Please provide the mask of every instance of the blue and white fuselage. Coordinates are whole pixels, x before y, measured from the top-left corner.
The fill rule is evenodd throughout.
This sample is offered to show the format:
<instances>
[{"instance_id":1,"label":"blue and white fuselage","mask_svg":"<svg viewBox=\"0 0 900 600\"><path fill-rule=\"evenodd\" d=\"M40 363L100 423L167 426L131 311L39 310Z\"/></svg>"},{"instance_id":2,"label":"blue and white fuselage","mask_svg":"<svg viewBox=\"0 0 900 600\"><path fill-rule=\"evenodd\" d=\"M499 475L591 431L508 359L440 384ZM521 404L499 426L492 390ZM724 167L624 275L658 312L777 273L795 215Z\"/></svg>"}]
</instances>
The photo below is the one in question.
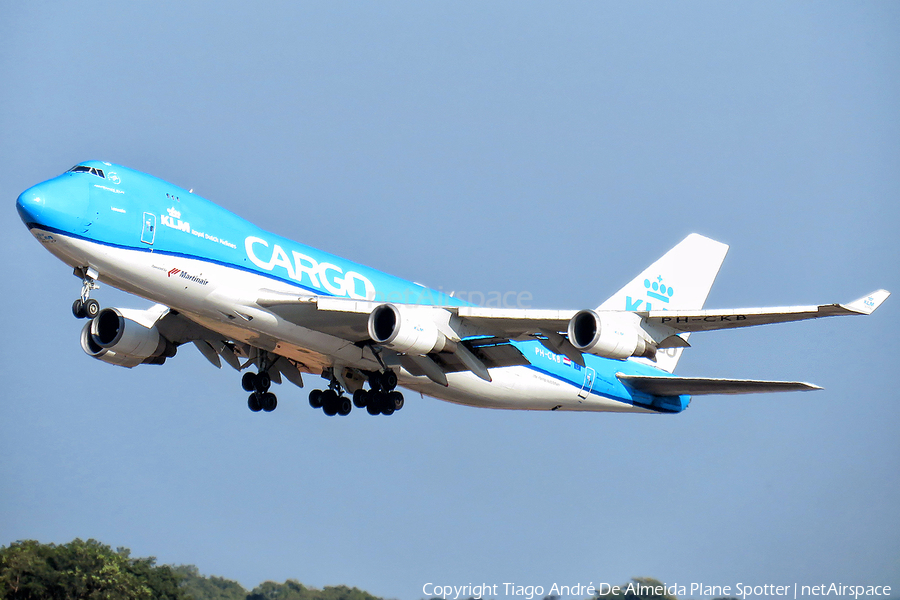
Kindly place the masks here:
<instances>
[{"instance_id":1,"label":"blue and white fuselage","mask_svg":"<svg viewBox=\"0 0 900 600\"><path fill-rule=\"evenodd\" d=\"M337 372L368 374L394 369L401 386L452 402L474 406L511 409L643 412L681 412L691 400L686 393L649 393L658 380L669 377L691 329L672 329L659 309L693 309L698 314L727 247L697 235L716 255L695 274L682 264L668 269L665 257L653 265L661 272L639 277L591 315L615 315L624 339L637 336L641 348L622 358L612 349L620 339L573 353L573 324L566 330L567 315L544 319L527 311L486 313L452 296L267 232L217 205L171 183L119 165L90 160L57 177L26 190L18 197L17 210L30 231L50 252L81 274L164 306L230 345L244 359L250 347L287 359L301 372L327 375L348 389L357 386ZM419 313L445 342L422 351L380 343L366 335L365 324L374 307L383 305L431 307ZM522 355L507 366L489 366L489 357L469 340L493 336ZM467 366L475 355L477 368L450 368L458 356ZM335 309L324 309L328 299L344 301ZM680 296L691 305L677 305ZM425 371L412 367L423 363Z\"/></svg>"}]
</instances>

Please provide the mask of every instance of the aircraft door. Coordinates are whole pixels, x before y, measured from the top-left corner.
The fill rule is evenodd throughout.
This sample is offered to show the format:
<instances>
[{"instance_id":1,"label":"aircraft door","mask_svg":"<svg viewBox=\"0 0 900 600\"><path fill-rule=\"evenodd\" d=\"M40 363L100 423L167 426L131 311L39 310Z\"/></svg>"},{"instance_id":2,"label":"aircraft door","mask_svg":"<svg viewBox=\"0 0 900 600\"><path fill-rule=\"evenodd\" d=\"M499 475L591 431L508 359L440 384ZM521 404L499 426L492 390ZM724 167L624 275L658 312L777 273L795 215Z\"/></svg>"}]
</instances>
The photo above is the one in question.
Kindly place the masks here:
<instances>
[{"instance_id":1,"label":"aircraft door","mask_svg":"<svg viewBox=\"0 0 900 600\"><path fill-rule=\"evenodd\" d=\"M577 395L582 399L586 399L592 390L594 384L595 376L595 370L590 367L584 367L584 380L582 388Z\"/></svg>"},{"instance_id":2,"label":"aircraft door","mask_svg":"<svg viewBox=\"0 0 900 600\"><path fill-rule=\"evenodd\" d=\"M155 237L156 221L156 217L153 213L143 212L143 226L141 238L142 242L152 246Z\"/></svg>"}]
</instances>

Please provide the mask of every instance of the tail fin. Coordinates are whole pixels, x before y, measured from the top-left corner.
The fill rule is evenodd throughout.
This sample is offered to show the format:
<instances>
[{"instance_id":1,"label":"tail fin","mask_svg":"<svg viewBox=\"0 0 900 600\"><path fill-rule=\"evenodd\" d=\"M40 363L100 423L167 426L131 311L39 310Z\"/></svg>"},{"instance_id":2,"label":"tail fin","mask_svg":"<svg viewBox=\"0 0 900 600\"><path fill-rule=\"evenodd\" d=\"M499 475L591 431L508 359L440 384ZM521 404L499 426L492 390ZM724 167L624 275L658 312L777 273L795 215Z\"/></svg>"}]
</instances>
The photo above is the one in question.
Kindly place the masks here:
<instances>
[{"instance_id":1,"label":"tail fin","mask_svg":"<svg viewBox=\"0 0 900 600\"><path fill-rule=\"evenodd\" d=\"M598 311L694 310L702 308L727 252L727 245L697 234L691 234L683 240L597 308ZM660 350L654 366L672 373L683 351L683 347ZM688 335L683 333L682 337L686 342Z\"/></svg>"}]
</instances>

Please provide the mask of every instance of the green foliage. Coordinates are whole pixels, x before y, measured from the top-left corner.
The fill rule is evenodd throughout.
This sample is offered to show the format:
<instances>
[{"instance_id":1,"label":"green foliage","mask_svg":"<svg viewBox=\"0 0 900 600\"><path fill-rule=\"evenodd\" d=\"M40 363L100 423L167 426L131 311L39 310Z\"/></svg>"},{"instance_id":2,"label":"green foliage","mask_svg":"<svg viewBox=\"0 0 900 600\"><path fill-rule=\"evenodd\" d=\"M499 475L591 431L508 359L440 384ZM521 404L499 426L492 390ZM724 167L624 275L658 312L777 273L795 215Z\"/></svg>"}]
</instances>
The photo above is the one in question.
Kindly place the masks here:
<instances>
[{"instance_id":1,"label":"green foliage","mask_svg":"<svg viewBox=\"0 0 900 600\"><path fill-rule=\"evenodd\" d=\"M172 569L181 579L181 587L187 597L193 600L246 600L248 593L238 582L215 576L204 577L200 574L198 568L192 565L180 565Z\"/></svg>"},{"instance_id":2,"label":"green foliage","mask_svg":"<svg viewBox=\"0 0 900 600\"><path fill-rule=\"evenodd\" d=\"M237 582L219 577L201 575L197 567L191 565L171 566L156 566L154 558L131 558L129 549L119 548L114 551L108 546L94 540L84 541L77 539L64 545L44 544L34 541L18 541L7 547L0 547L0 600L271 600L382 600L361 590L344 586L326 587L320 590L307 587L293 579L281 584L269 581L262 584L249 593Z\"/></svg>"},{"instance_id":3,"label":"green foliage","mask_svg":"<svg viewBox=\"0 0 900 600\"><path fill-rule=\"evenodd\" d=\"M298 581L290 579L282 583L267 581L248 592L237 582L219 577L201 575L197 567L190 565L183 565L172 568L181 580L181 586L189 600L369 600L383 600L356 588L350 588L346 586L327 586L321 590L307 587Z\"/></svg>"},{"instance_id":4,"label":"green foliage","mask_svg":"<svg viewBox=\"0 0 900 600\"><path fill-rule=\"evenodd\" d=\"M7 547L0 546L0 600L383 600L362 590L345 586L327 586L322 589L310 588L293 579L280 583L266 581L249 592L238 583L221 577L201 575L197 567L191 565L171 566L156 566L154 558L131 558L129 550L121 547L115 550L94 540L84 541L77 539L65 545L44 544L34 541L18 541ZM652 578L635 578L630 583L619 586L617 593L599 594L589 600L679 600L666 592L664 584ZM543 600L559 600L553 596Z\"/></svg>"},{"instance_id":5,"label":"green foliage","mask_svg":"<svg viewBox=\"0 0 900 600\"><path fill-rule=\"evenodd\" d=\"M181 600L187 598L180 584L180 578L169 565L155 566L155 559L150 558L132 560L131 571L135 576L144 581L150 592L151 600Z\"/></svg>"},{"instance_id":6,"label":"green foliage","mask_svg":"<svg viewBox=\"0 0 900 600\"><path fill-rule=\"evenodd\" d=\"M41 544L35 541L18 541L7 547L0 547L0 600L81 600L181 600L185 597L178 585L178 578L169 567L155 567L155 558L131 559L127 549L120 548L114 551L108 546L93 540L84 541L77 539L65 545Z\"/></svg>"},{"instance_id":7,"label":"green foliage","mask_svg":"<svg viewBox=\"0 0 900 600\"><path fill-rule=\"evenodd\" d=\"M258 586L247 596L245 600L382 600L357 588L350 588L346 586L327 586L320 590L307 587L295 580L287 580L284 584L280 584L268 581Z\"/></svg>"}]
</instances>

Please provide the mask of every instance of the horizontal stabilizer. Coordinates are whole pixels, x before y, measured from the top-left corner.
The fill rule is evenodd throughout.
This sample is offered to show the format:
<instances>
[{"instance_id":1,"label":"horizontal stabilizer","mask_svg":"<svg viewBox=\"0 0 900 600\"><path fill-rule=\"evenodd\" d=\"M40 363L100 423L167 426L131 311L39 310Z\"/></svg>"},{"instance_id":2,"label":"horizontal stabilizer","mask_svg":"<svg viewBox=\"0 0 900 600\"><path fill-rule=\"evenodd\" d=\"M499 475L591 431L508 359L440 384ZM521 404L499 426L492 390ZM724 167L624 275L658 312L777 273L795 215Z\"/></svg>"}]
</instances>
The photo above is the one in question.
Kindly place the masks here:
<instances>
[{"instance_id":1,"label":"horizontal stabilizer","mask_svg":"<svg viewBox=\"0 0 900 600\"><path fill-rule=\"evenodd\" d=\"M628 375L619 372L616 377L629 387L642 392L659 396L730 394L766 393L792 391L809 391L823 389L818 386L812 384L801 382L731 379L682 377L648 376Z\"/></svg>"}]
</instances>

